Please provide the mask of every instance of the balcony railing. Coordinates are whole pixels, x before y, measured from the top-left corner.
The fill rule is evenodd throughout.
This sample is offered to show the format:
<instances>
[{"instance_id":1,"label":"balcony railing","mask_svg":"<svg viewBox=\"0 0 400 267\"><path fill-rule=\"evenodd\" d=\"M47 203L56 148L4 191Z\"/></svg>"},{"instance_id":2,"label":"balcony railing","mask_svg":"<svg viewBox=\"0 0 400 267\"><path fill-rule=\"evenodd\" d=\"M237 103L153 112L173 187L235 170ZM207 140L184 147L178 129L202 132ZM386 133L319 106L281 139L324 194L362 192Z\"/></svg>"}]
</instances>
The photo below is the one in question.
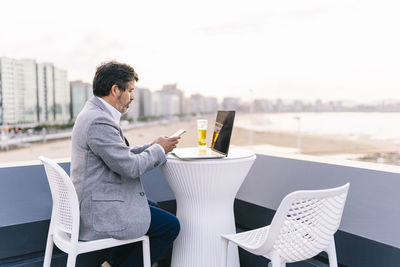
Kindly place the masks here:
<instances>
[{"instance_id":1,"label":"balcony railing","mask_svg":"<svg viewBox=\"0 0 400 267\"><path fill-rule=\"evenodd\" d=\"M275 210L285 195L298 189L320 189L338 186L350 182L350 189L340 228L335 237L339 264L346 266L380 266L384 267L399 266L400 258L400 193L400 167L358 162L323 160L317 157L297 155L291 156L276 154L257 155L257 159L237 195L235 203L235 214L238 231L256 228L270 223ZM43 257L51 208L51 197L44 171L38 160L33 162L8 165L4 164L0 168L0 266L40 266ZM162 207L174 212L175 207L174 196L158 168L144 175L143 183L149 198L160 202ZM78 266L98 266L104 256L104 251L78 256ZM241 266L266 266L266 260L240 251ZM326 266L326 256L322 254L309 261L287 266ZM53 254L55 266L64 266L65 254L58 252ZM60 164L69 173L69 160L60 160ZM165 261L163 266L168 266L168 261Z\"/></svg>"}]
</instances>

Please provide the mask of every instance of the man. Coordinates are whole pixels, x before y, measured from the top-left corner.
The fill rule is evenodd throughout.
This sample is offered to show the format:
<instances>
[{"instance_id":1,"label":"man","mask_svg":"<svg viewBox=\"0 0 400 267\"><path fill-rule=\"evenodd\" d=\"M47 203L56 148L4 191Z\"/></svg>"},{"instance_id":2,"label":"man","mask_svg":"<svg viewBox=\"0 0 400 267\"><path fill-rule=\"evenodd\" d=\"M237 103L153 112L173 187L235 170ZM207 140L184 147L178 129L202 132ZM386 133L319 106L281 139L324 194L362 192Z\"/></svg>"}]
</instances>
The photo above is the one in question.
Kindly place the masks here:
<instances>
[{"instance_id":1,"label":"man","mask_svg":"<svg viewBox=\"0 0 400 267\"><path fill-rule=\"evenodd\" d=\"M136 238L147 234L150 238L151 259L152 263L167 250L178 234L180 229L179 223L176 217L169 213L149 204L142 185L140 176L146 172L166 162L166 154L176 147L179 138L160 137L150 144L138 147L130 148L119 126L120 117L128 110L130 103L135 99L133 94L135 83L138 79L137 74L131 66L117 62L111 61L98 66L93 82L93 88L94 96L87 102L77 118L72 132L71 177L75 186L80 204L80 211L81 215L79 236L81 240L92 240L111 237L118 239L125 239ZM140 266L142 260L138 245L132 244L130 251L126 253L127 248L115 253L113 258L108 261L113 267L122 265Z\"/></svg>"}]
</instances>

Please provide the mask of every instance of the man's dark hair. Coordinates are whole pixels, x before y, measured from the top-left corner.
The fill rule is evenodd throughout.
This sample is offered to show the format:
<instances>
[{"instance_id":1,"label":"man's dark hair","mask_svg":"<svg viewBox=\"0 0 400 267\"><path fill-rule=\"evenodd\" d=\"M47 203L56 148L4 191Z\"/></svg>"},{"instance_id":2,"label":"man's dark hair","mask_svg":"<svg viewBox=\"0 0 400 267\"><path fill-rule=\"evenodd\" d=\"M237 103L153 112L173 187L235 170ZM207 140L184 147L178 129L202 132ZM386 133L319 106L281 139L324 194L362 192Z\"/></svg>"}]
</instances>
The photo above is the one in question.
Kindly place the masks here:
<instances>
[{"instance_id":1,"label":"man's dark hair","mask_svg":"<svg viewBox=\"0 0 400 267\"><path fill-rule=\"evenodd\" d=\"M95 75L93 81L93 92L95 96L101 97L109 95L111 89L113 85L117 85L121 91L125 91L127 87L129 82L134 81L132 80L138 81L138 76L132 67L126 64L115 61L109 61L111 62L106 62L97 67Z\"/></svg>"}]
</instances>

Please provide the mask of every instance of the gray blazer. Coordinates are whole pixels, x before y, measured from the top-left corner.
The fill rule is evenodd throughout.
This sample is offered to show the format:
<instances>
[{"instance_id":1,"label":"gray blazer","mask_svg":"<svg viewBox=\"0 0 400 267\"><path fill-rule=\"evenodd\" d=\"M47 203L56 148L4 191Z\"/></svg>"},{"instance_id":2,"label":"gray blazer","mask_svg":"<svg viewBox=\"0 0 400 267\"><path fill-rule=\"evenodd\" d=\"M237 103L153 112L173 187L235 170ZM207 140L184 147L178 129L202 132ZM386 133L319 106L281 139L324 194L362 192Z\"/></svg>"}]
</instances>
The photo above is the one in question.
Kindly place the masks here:
<instances>
[{"instance_id":1,"label":"gray blazer","mask_svg":"<svg viewBox=\"0 0 400 267\"><path fill-rule=\"evenodd\" d=\"M99 99L92 97L86 104L76 119L72 134L71 177L76 189L80 205L80 232L79 239L84 240L92 240L110 237L118 239L127 239L140 237L146 233L150 224L150 211L141 181L140 176L144 173L164 163L166 159L161 147L148 145L130 149L120 127L116 123L107 109Z\"/></svg>"}]
</instances>

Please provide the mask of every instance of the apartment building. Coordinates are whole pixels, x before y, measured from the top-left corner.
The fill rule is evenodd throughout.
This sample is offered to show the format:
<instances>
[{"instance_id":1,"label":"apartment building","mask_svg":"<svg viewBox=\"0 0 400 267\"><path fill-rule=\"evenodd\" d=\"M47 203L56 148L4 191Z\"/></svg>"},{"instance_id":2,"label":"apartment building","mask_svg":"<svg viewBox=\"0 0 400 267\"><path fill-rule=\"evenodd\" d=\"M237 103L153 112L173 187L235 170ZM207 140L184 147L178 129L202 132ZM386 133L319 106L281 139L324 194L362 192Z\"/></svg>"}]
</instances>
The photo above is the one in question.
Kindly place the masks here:
<instances>
[{"instance_id":1,"label":"apartment building","mask_svg":"<svg viewBox=\"0 0 400 267\"><path fill-rule=\"evenodd\" d=\"M55 121L60 122L67 122L70 118L70 99L69 86L67 72L68 71L57 68L51 63L41 63L37 64L38 92L39 122L51 122Z\"/></svg>"},{"instance_id":2,"label":"apartment building","mask_svg":"<svg viewBox=\"0 0 400 267\"><path fill-rule=\"evenodd\" d=\"M137 95L138 96L139 101L135 100L135 102L139 103L139 117L147 117L152 115L152 94L150 90L146 88L137 88L135 94L135 99Z\"/></svg>"},{"instance_id":3,"label":"apartment building","mask_svg":"<svg viewBox=\"0 0 400 267\"><path fill-rule=\"evenodd\" d=\"M2 57L0 60L0 110L1 118L0 124L36 123L38 119L37 114L37 88L36 61L29 59L25 59L19 60Z\"/></svg>"},{"instance_id":4,"label":"apartment building","mask_svg":"<svg viewBox=\"0 0 400 267\"><path fill-rule=\"evenodd\" d=\"M75 119L84 106L87 100L93 96L93 89L91 84L80 81L74 81L70 82L71 104L71 115L72 119Z\"/></svg>"}]
</instances>

